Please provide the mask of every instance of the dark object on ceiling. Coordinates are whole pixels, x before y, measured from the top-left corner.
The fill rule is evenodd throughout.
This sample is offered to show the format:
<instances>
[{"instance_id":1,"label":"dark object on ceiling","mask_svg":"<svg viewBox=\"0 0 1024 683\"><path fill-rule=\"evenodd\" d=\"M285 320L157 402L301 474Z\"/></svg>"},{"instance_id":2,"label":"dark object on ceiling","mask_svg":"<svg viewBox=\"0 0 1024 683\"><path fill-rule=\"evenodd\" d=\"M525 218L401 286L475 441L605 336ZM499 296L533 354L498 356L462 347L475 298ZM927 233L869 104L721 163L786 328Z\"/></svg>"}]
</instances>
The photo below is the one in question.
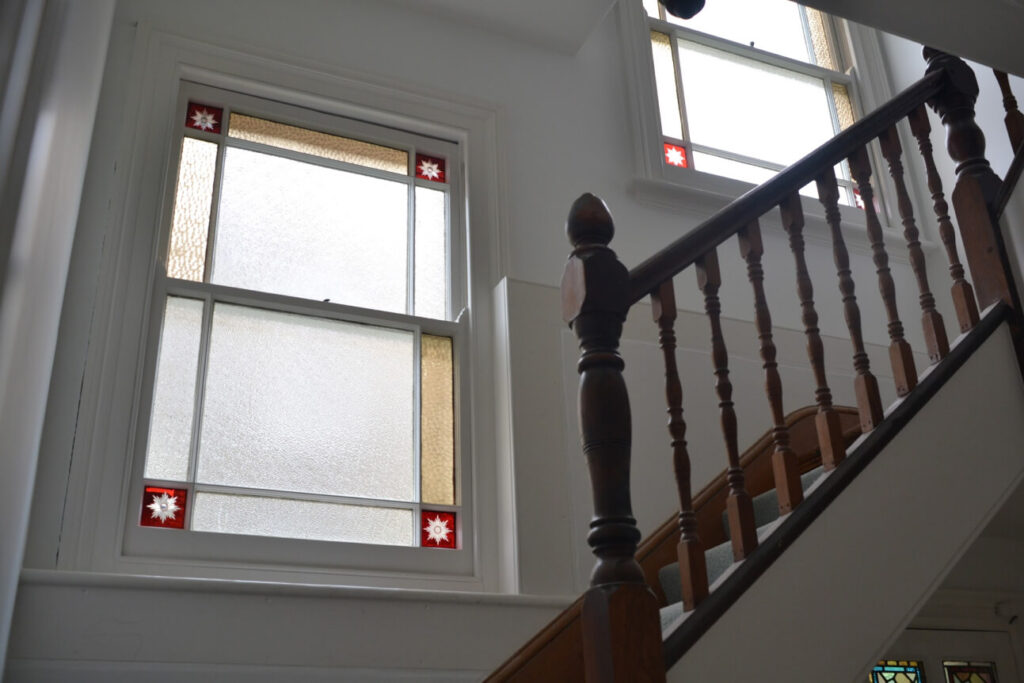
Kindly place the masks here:
<instances>
[{"instance_id":1,"label":"dark object on ceiling","mask_svg":"<svg viewBox=\"0 0 1024 683\"><path fill-rule=\"evenodd\" d=\"M695 16L704 6L706 0L658 0L666 9L672 15L685 19L689 19Z\"/></svg>"}]
</instances>

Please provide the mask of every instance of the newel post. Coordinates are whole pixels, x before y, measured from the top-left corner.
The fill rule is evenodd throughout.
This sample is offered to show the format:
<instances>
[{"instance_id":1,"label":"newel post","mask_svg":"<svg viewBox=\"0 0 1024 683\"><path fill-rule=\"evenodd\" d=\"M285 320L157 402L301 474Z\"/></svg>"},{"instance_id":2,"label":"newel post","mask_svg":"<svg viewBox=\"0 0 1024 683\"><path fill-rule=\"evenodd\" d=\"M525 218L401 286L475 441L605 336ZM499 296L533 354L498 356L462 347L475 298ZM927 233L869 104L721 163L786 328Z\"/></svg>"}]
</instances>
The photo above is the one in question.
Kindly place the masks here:
<instances>
[{"instance_id":1,"label":"newel post","mask_svg":"<svg viewBox=\"0 0 1024 683\"><path fill-rule=\"evenodd\" d=\"M622 375L624 364L617 350L629 303L629 273L608 246L614 234L613 221L604 203L594 195L584 194L572 206L567 223L568 238L573 246L561 283L563 316L579 338L580 358L579 415L582 447L590 472L595 510L588 541L597 559L591 578L591 586L584 599L582 615L586 680L590 682L665 681L657 600L647 586L634 554L641 535L631 511L630 474L631 421L627 391Z\"/></svg>"},{"instance_id":2,"label":"newel post","mask_svg":"<svg viewBox=\"0 0 1024 683\"><path fill-rule=\"evenodd\" d=\"M928 63L927 73L942 69L947 75L943 90L927 102L939 116L946 130L947 149L956 166L957 179L952 195L952 201L979 305L983 309L1001 299L1013 306L1013 286L1000 231L993 214L1001 182L985 157L985 136L975 122L974 105L980 90L974 73L961 59L925 46L923 55Z\"/></svg>"}]
</instances>

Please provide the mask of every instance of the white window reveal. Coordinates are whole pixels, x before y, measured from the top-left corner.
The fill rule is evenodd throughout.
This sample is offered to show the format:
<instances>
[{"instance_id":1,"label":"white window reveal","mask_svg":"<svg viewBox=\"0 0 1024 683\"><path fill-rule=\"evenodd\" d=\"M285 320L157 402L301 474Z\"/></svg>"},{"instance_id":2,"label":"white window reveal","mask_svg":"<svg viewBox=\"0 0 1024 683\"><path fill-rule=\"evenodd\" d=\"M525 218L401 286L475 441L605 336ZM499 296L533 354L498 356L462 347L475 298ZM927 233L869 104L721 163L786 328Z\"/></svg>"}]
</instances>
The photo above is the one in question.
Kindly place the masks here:
<instances>
[{"instance_id":1,"label":"white window reveal","mask_svg":"<svg viewBox=\"0 0 1024 683\"><path fill-rule=\"evenodd\" d=\"M462 547L456 377L465 326L456 321L464 306L464 288L453 262L462 248L457 223L459 147L455 143L220 90L184 84L176 140L180 142L168 189L168 210L155 277L149 360L140 435L131 524L134 534L162 533L209 534L451 549Z\"/></svg>"},{"instance_id":2,"label":"white window reveal","mask_svg":"<svg viewBox=\"0 0 1024 683\"><path fill-rule=\"evenodd\" d=\"M855 109L851 97L853 78L845 71L832 20L824 13L784 0L737 0L709 4L690 21L671 16L656 0L642 0L647 14L663 150L662 162L666 167L691 169L757 184L764 182L853 123ZM852 206L857 199L845 162L835 168L843 202ZM816 198L813 186L801 192Z\"/></svg>"}]
</instances>

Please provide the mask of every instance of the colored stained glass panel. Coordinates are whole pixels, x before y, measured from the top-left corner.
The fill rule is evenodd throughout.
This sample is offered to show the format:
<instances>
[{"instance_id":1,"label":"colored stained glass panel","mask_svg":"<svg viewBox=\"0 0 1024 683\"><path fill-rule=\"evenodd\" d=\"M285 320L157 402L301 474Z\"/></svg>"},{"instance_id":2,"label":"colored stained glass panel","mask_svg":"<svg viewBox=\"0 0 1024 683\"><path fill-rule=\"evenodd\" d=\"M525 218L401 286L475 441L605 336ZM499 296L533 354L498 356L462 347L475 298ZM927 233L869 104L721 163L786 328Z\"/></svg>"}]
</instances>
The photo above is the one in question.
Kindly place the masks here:
<instances>
[{"instance_id":1,"label":"colored stained glass panel","mask_svg":"<svg viewBox=\"0 0 1024 683\"><path fill-rule=\"evenodd\" d=\"M442 183L446 182L445 160L420 154L416 154L416 177L421 179L434 181Z\"/></svg>"},{"instance_id":2,"label":"colored stained glass panel","mask_svg":"<svg viewBox=\"0 0 1024 683\"><path fill-rule=\"evenodd\" d=\"M443 511L421 510L421 547L446 548L453 549L457 547L456 540L456 513Z\"/></svg>"},{"instance_id":3,"label":"colored stained glass panel","mask_svg":"<svg viewBox=\"0 0 1024 683\"><path fill-rule=\"evenodd\" d=\"M404 175L408 175L408 152L402 150L270 121L250 116L231 113L228 133L229 137L250 141L320 157Z\"/></svg>"},{"instance_id":4,"label":"colored stained glass panel","mask_svg":"<svg viewBox=\"0 0 1024 683\"><path fill-rule=\"evenodd\" d=\"M182 142L169 249L167 259L167 277L199 282L203 281L218 144L185 137Z\"/></svg>"},{"instance_id":5,"label":"colored stained glass panel","mask_svg":"<svg viewBox=\"0 0 1024 683\"><path fill-rule=\"evenodd\" d=\"M410 546L414 545L413 512L409 509L345 504L333 502L266 496L225 494L198 491L195 498L191 529L197 531L238 534L257 536L385 545Z\"/></svg>"},{"instance_id":6,"label":"colored stained glass panel","mask_svg":"<svg viewBox=\"0 0 1024 683\"><path fill-rule=\"evenodd\" d=\"M985 662L944 661L943 665L947 683L997 683L995 663Z\"/></svg>"},{"instance_id":7,"label":"colored stained glass panel","mask_svg":"<svg viewBox=\"0 0 1024 683\"><path fill-rule=\"evenodd\" d=\"M915 660L882 660L869 672L869 683L924 683L923 669L921 663Z\"/></svg>"},{"instance_id":8,"label":"colored stained glass panel","mask_svg":"<svg viewBox=\"0 0 1024 683\"><path fill-rule=\"evenodd\" d=\"M687 168L689 164L686 149L682 147L668 143L664 143L664 148L665 160L668 165L683 168Z\"/></svg>"},{"instance_id":9,"label":"colored stained glass panel","mask_svg":"<svg viewBox=\"0 0 1024 683\"><path fill-rule=\"evenodd\" d=\"M654 71L661 126L663 135L679 139L683 138L682 125L674 63L670 38L667 34L656 31L650 31Z\"/></svg>"},{"instance_id":10,"label":"colored stained glass panel","mask_svg":"<svg viewBox=\"0 0 1024 683\"><path fill-rule=\"evenodd\" d=\"M189 102L186 117L186 126L190 128L216 134L222 133L223 108L213 107L199 103Z\"/></svg>"},{"instance_id":11,"label":"colored stained glass panel","mask_svg":"<svg viewBox=\"0 0 1024 683\"><path fill-rule=\"evenodd\" d=\"M451 338L422 334L421 340L421 499L425 504L455 505L453 351Z\"/></svg>"},{"instance_id":12,"label":"colored stained glass panel","mask_svg":"<svg viewBox=\"0 0 1024 683\"><path fill-rule=\"evenodd\" d=\"M199 300L170 296L166 301L156 371L144 476L149 479L185 481L188 475L188 465L192 439L192 431L202 318L204 303Z\"/></svg>"},{"instance_id":13,"label":"colored stained glass panel","mask_svg":"<svg viewBox=\"0 0 1024 683\"><path fill-rule=\"evenodd\" d=\"M140 523L142 526L180 529L184 528L185 520L187 493L186 489L145 486L141 509Z\"/></svg>"}]
</instances>

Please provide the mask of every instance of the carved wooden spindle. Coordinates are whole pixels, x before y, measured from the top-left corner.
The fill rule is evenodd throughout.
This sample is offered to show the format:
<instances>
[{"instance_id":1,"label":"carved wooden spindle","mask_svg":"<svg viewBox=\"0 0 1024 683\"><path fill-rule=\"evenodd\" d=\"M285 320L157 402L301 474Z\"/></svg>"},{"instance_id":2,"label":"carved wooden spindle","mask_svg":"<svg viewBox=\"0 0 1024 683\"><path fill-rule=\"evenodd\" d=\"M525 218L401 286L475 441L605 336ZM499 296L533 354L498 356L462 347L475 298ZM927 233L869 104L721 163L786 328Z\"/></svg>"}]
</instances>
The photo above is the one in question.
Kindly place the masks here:
<instances>
[{"instance_id":1,"label":"carved wooden spindle","mask_svg":"<svg viewBox=\"0 0 1024 683\"><path fill-rule=\"evenodd\" d=\"M888 256L885 249L883 231L875 210L873 200L873 191L870 181L872 171L868 158L866 148L862 147L848 158L852 176L856 182L864 205L868 236L879 282L879 288L888 318L888 332L891 340L889 351L897 395L904 396L917 385L917 376L912 351L904 336L904 329L899 317L896 301L895 285L888 264Z\"/></svg>"},{"instance_id":2,"label":"carved wooden spindle","mask_svg":"<svg viewBox=\"0 0 1024 683\"><path fill-rule=\"evenodd\" d=\"M869 432L883 420L883 412L877 380L871 372L862 334L860 314L855 295L855 285L851 275L849 255L840 227L841 218L838 206L839 192L833 169L828 168L816 180L817 189L831 233L834 257L844 309L844 314L853 347L853 364L855 372L855 391L862 432Z\"/></svg>"},{"instance_id":3,"label":"carved wooden spindle","mask_svg":"<svg viewBox=\"0 0 1024 683\"><path fill-rule=\"evenodd\" d=\"M797 290L807 342L807 351L817 386L815 392L818 411L815 419L823 467L826 471L834 468L846 456L840 417L833 408L832 397L825 373L824 352L823 344L818 327L818 319L813 300L813 285L809 275L805 255L805 245L802 232L805 223L800 197L796 192L785 199L780 205L782 224L788 235L791 249L795 259Z\"/></svg>"},{"instance_id":4,"label":"carved wooden spindle","mask_svg":"<svg viewBox=\"0 0 1024 683\"><path fill-rule=\"evenodd\" d=\"M946 146L951 157L956 163L957 181L952 193L952 202L979 306L984 308L1000 300L1016 306L1013 281L1001 233L992 218L1002 183L984 156L985 136L975 122L974 105L980 90L973 72L961 59L925 46L924 56L928 63L927 73L939 70L946 72L945 88L927 102L939 115L946 130Z\"/></svg>"},{"instance_id":5,"label":"carved wooden spindle","mask_svg":"<svg viewBox=\"0 0 1024 683\"><path fill-rule=\"evenodd\" d=\"M680 538L677 547L684 611L693 610L708 594L708 578L703 545L697 533L697 519L693 510L691 490L691 466L685 438L686 428L682 405L682 388L676 358L676 337L673 327L677 314L673 284L669 279L651 294L653 317L659 328L659 342L664 356L668 421L673 457L673 463L680 502L679 524Z\"/></svg>"},{"instance_id":6,"label":"carved wooden spindle","mask_svg":"<svg viewBox=\"0 0 1024 683\"><path fill-rule=\"evenodd\" d=\"M993 69L994 74L999 85L1003 99L1003 103L1006 114L1004 121L1013 151L1018 151L1024 141L1024 116L1019 109L1017 101L1010 88L1008 77L1005 72Z\"/></svg>"},{"instance_id":7,"label":"carved wooden spindle","mask_svg":"<svg viewBox=\"0 0 1024 683\"><path fill-rule=\"evenodd\" d=\"M728 464L727 478L729 489L727 500L727 515L734 558L738 561L746 557L757 547L758 543L751 499L746 490L744 471L740 465L737 432L737 420L732 399L732 386L729 378L728 357L720 320L721 307L718 294L721 284L721 275L716 251L712 250L694 262L698 285L704 295L706 311L711 329L712 360L720 409L720 417Z\"/></svg>"},{"instance_id":8,"label":"carved wooden spindle","mask_svg":"<svg viewBox=\"0 0 1024 683\"><path fill-rule=\"evenodd\" d=\"M617 350L629 303L629 275L608 245L614 234L613 222L605 204L594 195L584 194L572 206L567 223L567 233L574 248L566 265L562 283L562 314L578 337L581 353L578 369L580 374L579 409L582 449L588 461L594 500L594 515L588 540L597 559L582 609L585 669L587 681L664 680L664 667L661 656L661 632L656 598L646 585L641 569L634 556L640 534L632 514L629 485L631 424L627 391L622 375L624 364Z\"/></svg>"},{"instance_id":9,"label":"carved wooden spindle","mask_svg":"<svg viewBox=\"0 0 1024 683\"><path fill-rule=\"evenodd\" d=\"M918 285L924 337L930 360L935 364L949 353L949 344L942 315L936 310L934 297L931 292L927 277L925 257L919 239L919 231L915 222L912 203L904 179L904 170L901 157L902 149L896 128L892 126L879 137L882 153L888 164L896 190L898 209L904 229L912 269Z\"/></svg>"},{"instance_id":10,"label":"carved wooden spindle","mask_svg":"<svg viewBox=\"0 0 1024 683\"><path fill-rule=\"evenodd\" d=\"M933 200L933 208L938 221L941 240L944 246L950 264L949 271L952 281L951 294L961 332L969 331L980 320L973 287L965 280L963 266L960 262L956 244L955 230L949 215L949 208L944 196L940 177L933 156L933 148L930 138L931 126L923 104L908 115L911 130L918 142L918 146L926 166L927 184Z\"/></svg>"},{"instance_id":11,"label":"carved wooden spindle","mask_svg":"<svg viewBox=\"0 0 1024 683\"><path fill-rule=\"evenodd\" d=\"M755 319L760 343L760 351L766 378L766 391L773 419L772 435L774 446L772 458L773 471L780 512L785 515L804 499L795 452L789 447L790 439L783 408L783 390L776 359L776 349L773 339L771 319L764 288L764 277L762 265L763 247L759 225L755 219L738 233L741 255L747 263L748 277L754 291Z\"/></svg>"}]
</instances>

